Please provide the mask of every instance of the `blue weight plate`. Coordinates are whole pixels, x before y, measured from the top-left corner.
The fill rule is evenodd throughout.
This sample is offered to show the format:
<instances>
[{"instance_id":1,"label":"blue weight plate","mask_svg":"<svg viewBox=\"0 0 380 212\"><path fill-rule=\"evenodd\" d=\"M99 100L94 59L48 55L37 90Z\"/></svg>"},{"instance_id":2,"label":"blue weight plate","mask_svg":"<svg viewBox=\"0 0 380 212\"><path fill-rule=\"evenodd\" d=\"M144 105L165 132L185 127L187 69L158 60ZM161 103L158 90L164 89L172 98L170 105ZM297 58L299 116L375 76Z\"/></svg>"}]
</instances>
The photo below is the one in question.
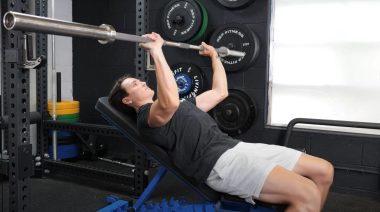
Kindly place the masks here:
<instances>
[{"instance_id":1,"label":"blue weight plate","mask_svg":"<svg viewBox=\"0 0 380 212\"><path fill-rule=\"evenodd\" d=\"M188 98L195 97L201 93L205 90L206 84L205 76L202 70L197 66L193 64L184 63L180 63L172 66L171 68L173 72L178 88L179 96L181 98Z\"/></svg>"}]
</instances>

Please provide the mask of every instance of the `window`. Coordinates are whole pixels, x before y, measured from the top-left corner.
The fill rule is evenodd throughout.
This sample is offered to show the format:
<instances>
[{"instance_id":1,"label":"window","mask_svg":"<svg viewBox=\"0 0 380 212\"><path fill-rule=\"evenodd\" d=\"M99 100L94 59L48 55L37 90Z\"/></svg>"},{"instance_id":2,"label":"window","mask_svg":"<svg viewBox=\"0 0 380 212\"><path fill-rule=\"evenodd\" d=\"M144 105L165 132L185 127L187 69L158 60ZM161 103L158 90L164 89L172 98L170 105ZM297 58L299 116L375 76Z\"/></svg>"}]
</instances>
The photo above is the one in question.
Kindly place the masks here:
<instances>
[{"instance_id":1,"label":"window","mask_svg":"<svg viewBox=\"0 0 380 212\"><path fill-rule=\"evenodd\" d=\"M311 118L380 123L380 8L380 0L272 0L271 13L271 20L269 70L269 102L268 125L284 126L294 118Z\"/></svg>"}]
</instances>

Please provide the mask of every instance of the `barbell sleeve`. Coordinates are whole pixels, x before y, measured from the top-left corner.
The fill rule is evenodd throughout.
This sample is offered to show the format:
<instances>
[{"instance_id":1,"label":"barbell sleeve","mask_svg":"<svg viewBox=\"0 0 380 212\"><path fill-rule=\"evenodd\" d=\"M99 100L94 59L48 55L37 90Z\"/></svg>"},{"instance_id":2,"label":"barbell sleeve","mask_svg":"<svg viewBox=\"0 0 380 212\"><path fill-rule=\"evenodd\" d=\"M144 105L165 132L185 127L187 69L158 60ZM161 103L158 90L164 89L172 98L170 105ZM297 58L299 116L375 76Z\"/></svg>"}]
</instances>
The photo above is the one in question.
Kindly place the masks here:
<instances>
[{"instance_id":1,"label":"barbell sleeve","mask_svg":"<svg viewBox=\"0 0 380 212\"><path fill-rule=\"evenodd\" d=\"M135 35L116 32L114 28L110 25L104 24L97 26L66 21L33 15L10 11L4 14L3 23L6 30L17 30L50 34L68 36L73 36L97 39L102 45L117 40L141 43L153 41L151 39L146 37ZM187 49L200 50L201 46L184 43L168 41L164 41L164 45L178 48ZM229 56L242 57L246 54L239 51L231 50L225 47L221 47L216 49L216 50L221 57Z\"/></svg>"},{"instance_id":2,"label":"barbell sleeve","mask_svg":"<svg viewBox=\"0 0 380 212\"><path fill-rule=\"evenodd\" d=\"M26 14L10 11L4 15L3 22L5 29L10 30L19 30L31 32L38 32L57 35L70 36L76 36L80 37L93 38L99 40L100 43L106 43L111 42L115 40L116 33L112 26L107 25L95 26L84 24L70 22L54 19Z\"/></svg>"}]
</instances>

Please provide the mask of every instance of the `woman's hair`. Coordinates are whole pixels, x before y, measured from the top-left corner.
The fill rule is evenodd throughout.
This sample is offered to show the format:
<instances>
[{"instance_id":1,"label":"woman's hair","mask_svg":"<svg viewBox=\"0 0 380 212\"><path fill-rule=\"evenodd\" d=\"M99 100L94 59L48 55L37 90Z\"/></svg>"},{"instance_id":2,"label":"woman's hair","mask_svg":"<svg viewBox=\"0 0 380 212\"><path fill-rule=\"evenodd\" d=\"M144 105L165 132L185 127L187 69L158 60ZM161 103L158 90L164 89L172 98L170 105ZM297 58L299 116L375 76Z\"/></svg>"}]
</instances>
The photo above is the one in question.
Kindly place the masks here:
<instances>
[{"instance_id":1,"label":"woman's hair","mask_svg":"<svg viewBox=\"0 0 380 212\"><path fill-rule=\"evenodd\" d=\"M136 116L136 112L135 112L134 108L131 107L124 104L122 101L123 98L129 95L126 91L121 85L124 80L133 76L129 75L125 75L116 80L116 81L108 96L108 101L114 108L123 113L130 116Z\"/></svg>"}]
</instances>

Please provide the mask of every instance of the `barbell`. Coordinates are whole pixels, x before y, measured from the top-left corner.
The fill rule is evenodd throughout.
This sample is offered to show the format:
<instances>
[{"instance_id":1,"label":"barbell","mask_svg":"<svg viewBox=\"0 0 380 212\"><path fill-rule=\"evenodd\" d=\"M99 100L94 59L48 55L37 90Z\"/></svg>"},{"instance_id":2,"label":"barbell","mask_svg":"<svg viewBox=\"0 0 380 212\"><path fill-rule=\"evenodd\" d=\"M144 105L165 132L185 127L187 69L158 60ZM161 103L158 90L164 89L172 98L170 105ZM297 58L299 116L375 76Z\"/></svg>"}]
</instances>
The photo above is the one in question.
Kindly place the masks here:
<instances>
[{"instance_id":1,"label":"barbell","mask_svg":"<svg viewBox=\"0 0 380 212\"><path fill-rule=\"evenodd\" d=\"M117 32L111 25L103 24L99 26L95 26L86 24L71 22L55 19L10 11L4 14L3 23L6 30L18 30L31 32L35 32L66 36L73 36L97 39L99 43L106 44L116 40L142 43L151 42L152 40L146 37L130 34L121 33ZM220 57L230 56L239 57L244 57L245 53L240 51L231 50L226 47L218 47L216 50ZM201 50L201 46L178 42L164 41L164 46L168 46L186 49Z\"/></svg>"}]
</instances>

